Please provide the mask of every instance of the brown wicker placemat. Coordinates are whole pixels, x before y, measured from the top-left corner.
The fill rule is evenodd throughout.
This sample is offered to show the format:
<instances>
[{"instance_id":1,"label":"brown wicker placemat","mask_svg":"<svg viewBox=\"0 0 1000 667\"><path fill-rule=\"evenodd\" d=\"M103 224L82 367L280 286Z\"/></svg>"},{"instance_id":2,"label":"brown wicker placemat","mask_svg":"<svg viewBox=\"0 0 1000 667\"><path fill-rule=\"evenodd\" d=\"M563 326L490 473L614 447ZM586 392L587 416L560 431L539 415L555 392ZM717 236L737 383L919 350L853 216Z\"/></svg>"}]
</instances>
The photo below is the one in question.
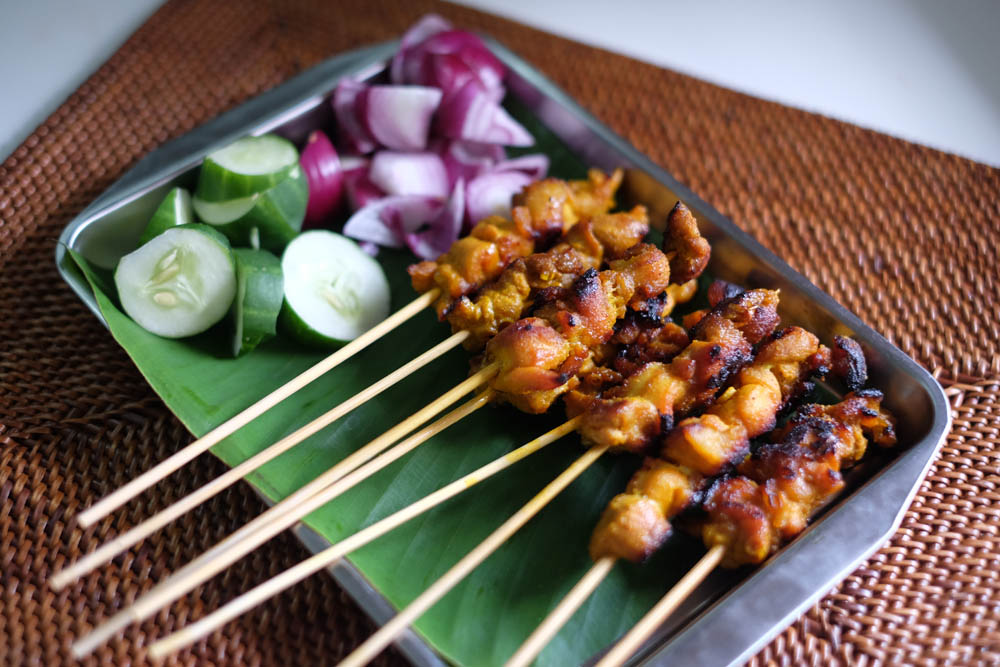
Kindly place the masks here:
<instances>
[{"instance_id":1,"label":"brown wicker placemat","mask_svg":"<svg viewBox=\"0 0 1000 667\"><path fill-rule=\"evenodd\" d=\"M994 246L1000 239L1000 171L836 121L755 99L477 12L424 0L314 2L171 0L0 166L0 665L70 663L68 643L263 509L246 486L231 489L58 596L44 585L50 572L222 472L222 464L206 457L99 525L80 532L71 515L186 443L190 437L150 390L120 348L59 279L52 260L56 236L70 219L148 151L332 54L399 35L421 13L436 10L463 26L486 31L534 63L605 122L931 370L938 372L955 406L955 426L938 461L892 541L756 657L754 664L854 664L1000 661L1000 488L1000 283ZM334 662L371 633L370 625L327 575L313 577L179 655L178 664L322 664ZM145 664L143 646L304 557L305 551L285 535L152 619L102 649L88 662ZM380 661L399 663L399 656L389 651Z\"/></svg>"}]
</instances>

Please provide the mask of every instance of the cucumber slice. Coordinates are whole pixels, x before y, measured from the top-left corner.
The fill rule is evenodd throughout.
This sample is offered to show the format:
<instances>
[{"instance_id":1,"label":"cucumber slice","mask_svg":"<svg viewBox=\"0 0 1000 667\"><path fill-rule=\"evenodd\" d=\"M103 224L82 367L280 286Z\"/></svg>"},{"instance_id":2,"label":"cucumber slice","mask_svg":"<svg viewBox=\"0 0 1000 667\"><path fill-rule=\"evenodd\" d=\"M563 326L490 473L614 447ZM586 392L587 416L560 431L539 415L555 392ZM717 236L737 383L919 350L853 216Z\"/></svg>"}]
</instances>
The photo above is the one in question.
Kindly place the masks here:
<instances>
[{"instance_id":1,"label":"cucumber slice","mask_svg":"<svg viewBox=\"0 0 1000 667\"><path fill-rule=\"evenodd\" d=\"M146 331L168 338L178 338L193 335L206 330L224 317L236 293L236 276L235 265L227 239L209 226L193 224L169 229L120 260L114 278L123 310Z\"/></svg>"},{"instance_id":2,"label":"cucumber slice","mask_svg":"<svg viewBox=\"0 0 1000 667\"><path fill-rule=\"evenodd\" d=\"M250 351L262 342L276 335L276 326L283 299L283 284L281 264L277 257L268 251L247 249L233 249L236 262L237 291L231 311L234 329L233 344L233 356L237 357Z\"/></svg>"},{"instance_id":3,"label":"cucumber slice","mask_svg":"<svg viewBox=\"0 0 1000 667\"><path fill-rule=\"evenodd\" d=\"M388 316L390 305L389 285L381 266L351 240L338 234L323 230L304 232L288 245L282 258L282 268L284 276L285 306L282 310L283 321L292 334L307 342L325 345L336 345L352 340Z\"/></svg>"},{"instance_id":4,"label":"cucumber slice","mask_svg":"<svg viewBox=\"0 0 1000 667\"><path fill-rule=\"evenodd\" d=\"M194 219L190 193L184 188L176 187L171 189L160 204L140 237L140 243L144 244L168 229L178 226L193 223Z\"/></svg>"},{"instance_id":5,"label":"cucumber slice","mask_svg":"<svg viewBox=\"0 0 1000 667\"><path fill-rule=\"evenodd\" d=\"M285 179L298 164L298 153L294 145L284 138L269 134L258 137L244 137L226 147L212 153L206 157L202 166L195 195L204 201L219 202L246 197L268 189Z\"/></svg>"},{"instance_id":6,"label":"cucumber slice","mask_svg":"<svg viewBox=\"0 0 1000 667\"><path fill-rule=\"evenodd\" d=\"M296 165L284 180L266 191L247 197L221 202L209 202L196 195L192 200L194 212L201 221L211 225L226 235L234 245L264 248L279 254L301 229L308 199L308 184L302 169Z\"/></svg>"}]
</instances>

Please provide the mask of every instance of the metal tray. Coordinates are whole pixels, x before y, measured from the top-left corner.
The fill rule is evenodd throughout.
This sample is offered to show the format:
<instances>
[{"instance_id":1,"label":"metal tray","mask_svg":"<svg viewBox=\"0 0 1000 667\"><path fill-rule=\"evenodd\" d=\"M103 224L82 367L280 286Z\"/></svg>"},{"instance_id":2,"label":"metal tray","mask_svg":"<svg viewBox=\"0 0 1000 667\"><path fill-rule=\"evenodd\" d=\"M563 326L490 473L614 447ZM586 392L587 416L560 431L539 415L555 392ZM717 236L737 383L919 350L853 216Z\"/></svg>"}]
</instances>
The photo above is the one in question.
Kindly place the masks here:
<instances>
[{"instance_id":1,"label":"metal tray","mask_svg":"<svg viewBox=\"0 0 1000 667\"><path fill-rule=\"evenodd\" d=\"M643 203L661 218L679 198L689 204L714 249L709 270L718 277L749 286L782 289L782 321L806 326L828 340L835 334L852 335L861 343L869 360L872 385L886 393L886 404L899 418L901 447L888 465L878 471L864 470L850 493L838 499L807 531L756 570L714 573L643 648L633 662L724 665L744 662L876 550L894 532L950 427L950 410L940 386L921 367L601 123L524 60L487 37L489 46L510 70L508 90L587 163L605 169L626 167L622 203ZM312 128L328 124L331 114L327 100L338 80L347 75L366 77L377 73L398 45L394 41L337 56L152 152L77 217L62 231L55 257L63 278L98 317L102 318L88 284L65 251L68 246L99 266L113 267L119 257L134 248L145 222L170 186L192 183L195 170L207 153L244 135L274 131L301 143ZM394 613L390 604L349 563L333 567L332 574L376 622L383 623ZM440 665L444 663L415 633L409 633L397 643L415 665ZM302 525L296 534L315 553L330 544Z\"/></svg>"}]
</instances>

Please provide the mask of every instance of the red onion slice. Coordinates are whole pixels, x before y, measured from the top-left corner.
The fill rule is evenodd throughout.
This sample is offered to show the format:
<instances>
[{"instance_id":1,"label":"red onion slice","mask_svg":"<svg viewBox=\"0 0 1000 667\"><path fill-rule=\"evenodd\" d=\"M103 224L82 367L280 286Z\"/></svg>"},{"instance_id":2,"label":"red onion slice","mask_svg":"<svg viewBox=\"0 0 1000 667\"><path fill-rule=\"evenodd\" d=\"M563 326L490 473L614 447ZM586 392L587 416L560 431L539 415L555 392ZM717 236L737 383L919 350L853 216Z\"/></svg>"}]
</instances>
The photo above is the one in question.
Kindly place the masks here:
<instances>
[{"instance_id":1,"label":"red onion slice","mask_svg":"<svg viewBox=\"0 0 1000 667\"><path fill-rule=\"evenodd\" d=\"M410 153L387 151L380 151L373 157L368 176L371 182L389 195L420 195L436 197L442 200L448 195L448 178L444 163L439 155L430 152Z\"/></svg>"},{"instance_id":2,"label":"red onion slice","mask_svg":"<svg viewBox=\"0 0 1000 667\"><path fill-rule=\"evenodd\" d=\"M308 184L308 195L305 221L313 223L323 221L339 207L343 193L343 172L338 155L326 134L321 131L314 131L309 137L300 157L300 164L306 176Z\"/></svg>"},{"instance_id":3,"label":"red onion slice","mask_svg":"<svg viewBox=\"0 0 1000 667\"><path fill-rule=\"evenodd\" d=\"M413 253L422 259L434 259L447 251L458 237L461 231L465 214L465 181L459 180L455 185L448 200L431 222L418 231L403 234L407 245Z\"/></svg>"},{"instance_id":4,"label":"red onion slice","mask_svg":"<svg viewBox=\"0 0 1000 667\"><path fill-rule=\"evenodd\" d=\"M344 78L338 84L333 94L332 104L338 123L339 133L342 144L347 146L351 151L361 154L371 152L375 147L374 140L364 126L358 114L358 98L367 87L366 85L348 78Z\"/></svg>"},{"instance_id":5,"label":"red onion slice","mask_svg":"<svg viewBox=\"0 0 1000 667\"><path fill-rule=\"evenodd\" d=\"M443 135L453 138L486 143L520 146L531 146L534 142L529 132L515 120L474 81L470 81L443 103L439 111L437 127Z\"/></svg>"},{"instance_id":6,"label":"red onion slice","mask_svg":"<svg viewBox=\"0 0 1000 667\"><path fill-rule=\"evenodd\" d=\"M369 134L381 145L398 150L423 150L426 146L432 118L442 98L442 90L425 86L375 85L369 87L359 95L357 109Z\"/></svg>"},{"instance_id":7,"label":"red onion slice","mask_svg":"<svg viewBox=\"0 0 1000 667\"><path fill-rule=\"evenodd\" d=\"M504 172L492 172L481 175L470 182L466 189L466 207L469 218L473 223L477 222L491 215L499 215L509 217L511 210L511 201L513 196L534 180L531 176L519 171L508 171Z\"/></svg>"},{"instance_id":8,"label":"red onion slice","mask_svg":"<svg viewBox=\"0 0 1000 667\"><path fill-rule=\"evenodd\" d=\"M408 195L385 197L377 201L369 203L355 212L345 224L343 230L344 235L363 241L367 241L388 247L401 247L405 241L405 234L414 232L423 224L437 216L441 209L441 202L436 198Z\"/></svg>"},{"instance_id":9,"label":"red onion slice","mask_svg":"<svg viewBox=\"0 0 1000 667\"><path fill-rule=\"evenodd\" d=\"M414 50L415 54L422 52L430 56L454 56L466 66L482 85L483 89L494 94L498 90L502 91L506 69L476 34L462 30L440 31L430 36ZM425 74L429 74L429 69L426 65L420 69ZM451 92L447 87L445 93Z\"/></svg>"}]
</instances>

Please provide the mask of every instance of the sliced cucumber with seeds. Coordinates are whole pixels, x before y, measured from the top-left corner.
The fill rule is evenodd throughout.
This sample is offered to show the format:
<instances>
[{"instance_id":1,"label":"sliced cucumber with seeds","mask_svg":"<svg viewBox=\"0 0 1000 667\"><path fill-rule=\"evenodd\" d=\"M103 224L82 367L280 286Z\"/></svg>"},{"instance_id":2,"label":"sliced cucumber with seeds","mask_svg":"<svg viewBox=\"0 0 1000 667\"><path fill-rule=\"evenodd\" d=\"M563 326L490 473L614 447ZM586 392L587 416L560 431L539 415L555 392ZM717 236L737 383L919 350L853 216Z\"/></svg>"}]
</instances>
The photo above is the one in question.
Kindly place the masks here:
<instances>
[{"instance_id":1,"label":"sliced cucumber with seeds","mask_svg":"<svg viewBox=\"0 0 1000 667\"><path fill-rule=\"evenodd\" d=\"M250 351L262 342L276 335L276 327L283 300L283 284L281 264L276 256L266 250L234 249L233 254L236 261L237 290L231 312L233 323L233 355L238 357Z\"/></svg>"},{"instance_id":2,"label":"sliced cucumber with seeds","mask_svg":"<svg viewBox=\"0 0 1000 667\"><path fill-rule=\"evenodd\" d=\"M168 229L182 225L194 223L194 217L190 193L184 188L176 187L171 189L160 204L140 237L140 243L144 244Z\"/></svg>"},{"instance_id":3,"label":"sliced cucumber with seeds","mask_svg":"<svg viewBox=\"0 0 1000 667\"><path fill-rule=\"evenodd\" d=\"M193 207L198 219L216 228L227 236L234 245L265 248L279 254L301 229L308 199L308 185L303 171L296 165L283 181L263 192L246 197L222 202L205 201L198 196L193 197Z\"/></svg>"},{"instance_id":4,"label":"sliced cucumber with seeds","mask_svg":"<svg viewBox=\"0 0 1000 667\"><path fill-rule=\"evenodd\" d=\"M241 198L265 191L285 179L298 164L298 152L292 143L283 138L271 134L258 137L244 137L206 157L202 166L195 195L203 201L218 202Z\"/></svg>"},{"instance_id":5,"label":"sliced cucumber with seeds","mask_svg":"<svg viewBox=\"0 0 1000 667\"><path fill-rule=\"evenodd\" d=\"M193 335L204 331L222 319L228 311L236 293L236 273L234 260L227 239L209 226L192 224L168 229L120 260L114 278L119 297L125 312L137 323L149 332L168 338L178 338Z\"/></svg>"},{"instance_id":6,"label":"sliced cucumber with seeds","mask_svg":"<svg viewBox=\"0 0 1000 667\"><path fill-rule=\"evenodd\" d=\"M281 315L292 334L308 342L327 345L339 344L352 340L388 316L390 305L390 292L388 282L380 265L353 241L336 233L323 230L314 230L302 234L289 244L281 258L284 277L285 305Z\"/></svg>"}]
</instances>

